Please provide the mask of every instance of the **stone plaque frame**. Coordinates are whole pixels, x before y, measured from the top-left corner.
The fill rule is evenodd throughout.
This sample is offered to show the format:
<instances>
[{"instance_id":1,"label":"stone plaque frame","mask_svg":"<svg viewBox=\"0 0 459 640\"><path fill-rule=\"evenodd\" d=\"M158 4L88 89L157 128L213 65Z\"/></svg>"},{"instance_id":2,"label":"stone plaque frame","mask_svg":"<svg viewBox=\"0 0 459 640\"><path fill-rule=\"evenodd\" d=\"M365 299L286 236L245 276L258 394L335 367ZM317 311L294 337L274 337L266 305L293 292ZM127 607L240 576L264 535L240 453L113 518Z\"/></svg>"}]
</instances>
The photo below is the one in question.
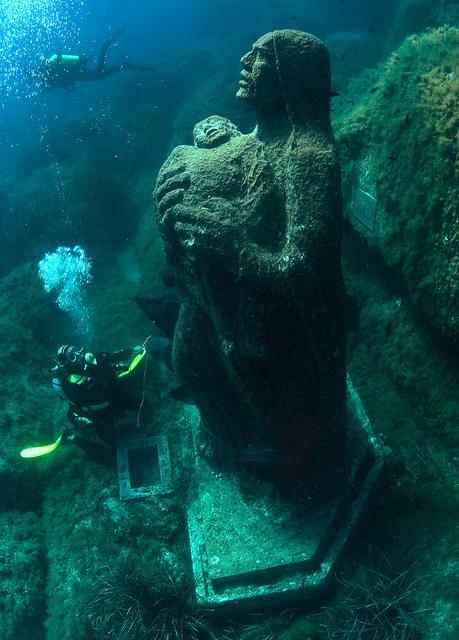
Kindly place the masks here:
<instances>
[{"instance_id":1,"label":"stone plaque frame","mask_svg":"<svg viewBox=\"0 0 459 640\"><path fill-rule=\"evenodd\" d=\"M153 495L169 493L173 487L171 462L168 441L166 436L153 436L123 441L118 447L117 452L119 490L120 500L127 500L147 498ZM137 473L134 464L135 457L140 460L141 456L145 465L144 473Z\"/></svg>"}]
</instances>

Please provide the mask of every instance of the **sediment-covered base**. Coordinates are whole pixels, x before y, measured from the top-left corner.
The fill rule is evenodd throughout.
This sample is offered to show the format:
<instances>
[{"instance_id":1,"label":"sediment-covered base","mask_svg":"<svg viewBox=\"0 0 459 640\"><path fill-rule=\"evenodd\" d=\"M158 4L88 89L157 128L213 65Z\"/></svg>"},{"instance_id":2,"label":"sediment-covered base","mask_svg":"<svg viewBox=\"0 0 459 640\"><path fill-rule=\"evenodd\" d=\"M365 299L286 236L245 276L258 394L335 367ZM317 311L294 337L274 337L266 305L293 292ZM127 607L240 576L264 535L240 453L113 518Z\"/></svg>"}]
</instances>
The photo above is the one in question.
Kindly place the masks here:
<instances>
[{"instance_id":1,"label":"sediment-covered base","mask_svg":"<svg viewBox=\"0 0 459 640\"><path fill-rule=\"evenodd\" d=\"M372 433L371 426L356 391L348 380L347 430L348 434L348 471L340 489L330 497L319 500L308 496L306 491L295 493L294 497L277 492L272 483L218 472L196 453L196 482L191 493L188 508L188 526L197 598L202 602L214 605L233 605L250 607L316 597L326 588L328 579L334 574L337 562L364 512L380 477L383 465L382 451Z\"/></svg>"}]
</instances>

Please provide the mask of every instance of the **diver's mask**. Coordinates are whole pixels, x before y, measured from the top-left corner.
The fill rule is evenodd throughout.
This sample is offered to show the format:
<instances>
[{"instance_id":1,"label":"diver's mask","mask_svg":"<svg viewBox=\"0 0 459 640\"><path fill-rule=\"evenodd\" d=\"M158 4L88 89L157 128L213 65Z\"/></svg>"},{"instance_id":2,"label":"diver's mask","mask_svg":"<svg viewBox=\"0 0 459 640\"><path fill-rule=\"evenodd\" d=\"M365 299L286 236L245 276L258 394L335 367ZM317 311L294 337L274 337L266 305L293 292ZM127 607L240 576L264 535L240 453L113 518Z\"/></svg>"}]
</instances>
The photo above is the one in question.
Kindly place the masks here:
<instances>
[{"instance_id":1,"label":"diver's mask","mask_svg":"<svg viewBox=\"0 0 459 640\"><path fill-rule=\"evenodd\" d=\"M59 364L84 365L85 361L84 347L78 348L74 346L65 344L58 349L57 356L57 360Z\"/></svg>"},{"instance_id":2,"label":"diver's mask","mask_svg":"<svg viewBox=\"0 0 459 640\"><path fill-rule=\"evenodd\" d=\"M63 345L58 349L57 362L62 366L66 366L67 368L80 370L85 368L88 365L97 365L97 360L94 354L90 352L85 352L84 347L79 348L69 345Z\"/></svg>"}]
</instances>

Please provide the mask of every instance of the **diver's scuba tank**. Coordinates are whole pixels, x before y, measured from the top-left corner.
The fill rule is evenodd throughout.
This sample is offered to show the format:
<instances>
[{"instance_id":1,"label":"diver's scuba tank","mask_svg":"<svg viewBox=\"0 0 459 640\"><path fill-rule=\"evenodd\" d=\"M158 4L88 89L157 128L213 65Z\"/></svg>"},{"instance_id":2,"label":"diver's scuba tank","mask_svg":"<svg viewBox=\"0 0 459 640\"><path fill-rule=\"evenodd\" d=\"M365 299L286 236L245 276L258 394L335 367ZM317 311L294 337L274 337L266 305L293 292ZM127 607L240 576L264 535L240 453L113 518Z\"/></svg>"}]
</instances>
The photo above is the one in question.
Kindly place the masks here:
<instances>
[{"instance_id":1,"label":"diver's scuba tank","mask_svg":"<svg viewBox=\"0 0 459 640\"><path fill-rule=\"evenodd\" d=\"M83 56L78 55L62 54L53 54L48 60L51 65L61 65L67 68L79 68L83 62Z\"/></svg>"}]
</instances>

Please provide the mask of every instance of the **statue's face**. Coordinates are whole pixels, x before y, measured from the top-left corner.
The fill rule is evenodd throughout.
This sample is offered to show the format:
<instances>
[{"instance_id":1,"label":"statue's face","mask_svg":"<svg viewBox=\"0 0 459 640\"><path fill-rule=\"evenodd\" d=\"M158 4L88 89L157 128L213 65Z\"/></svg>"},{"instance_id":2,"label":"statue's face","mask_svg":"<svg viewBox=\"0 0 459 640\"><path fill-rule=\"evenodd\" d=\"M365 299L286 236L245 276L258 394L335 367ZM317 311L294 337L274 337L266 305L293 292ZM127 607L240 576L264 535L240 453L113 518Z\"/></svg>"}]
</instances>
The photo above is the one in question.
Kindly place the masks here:
<instances>
[{"instance_id":1,"label":"statue's face","mask_svg":"<svg viewBox=\"0 0 459 640\"><path fill-rule=\"evenodd\" d=\"M276 65L272 34L267 34L254 43L251 50L240 59L243 66L241 73L240 87L236 95L240 100L245 100L257 108L268 106L274 102L278 102L281 98L281 90Z\"/></svg>"}]
</instances>

